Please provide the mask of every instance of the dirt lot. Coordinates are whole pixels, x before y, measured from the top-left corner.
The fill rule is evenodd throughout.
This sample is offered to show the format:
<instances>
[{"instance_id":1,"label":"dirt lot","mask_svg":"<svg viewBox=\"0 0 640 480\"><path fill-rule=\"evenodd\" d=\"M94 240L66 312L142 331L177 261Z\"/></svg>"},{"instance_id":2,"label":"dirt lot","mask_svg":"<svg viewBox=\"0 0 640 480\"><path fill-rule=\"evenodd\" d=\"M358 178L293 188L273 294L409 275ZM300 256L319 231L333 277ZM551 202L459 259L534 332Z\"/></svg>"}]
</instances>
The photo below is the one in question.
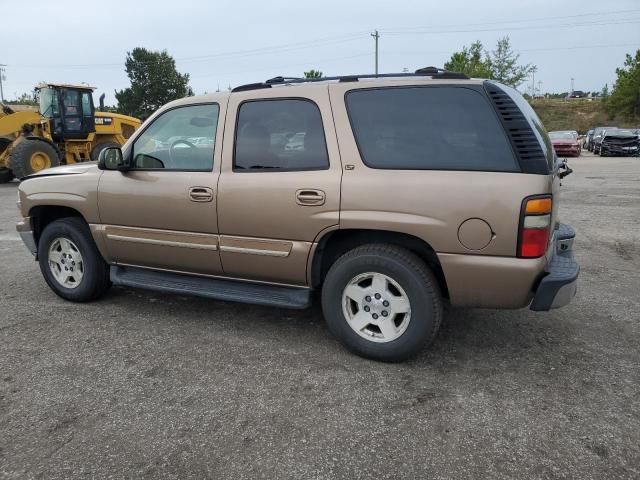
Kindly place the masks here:
<instances>
[{"instance_id":1,"label":"dirt lot","mask_svg":"<svg viewBox=\"0 0 640 480\"><path fill-rule=\"evenodd\" d=\"M329 334L318 309L296 312L114 288L101 302L83 305L63 302L47 288L33 259L14 233L16 184L0 186L0 478L9 478L325 478L640 478L640 160L588 157L569 161L576 172L565 180L561 217L577 229L576 253L582 267L578 296L568 308L545 314L522 311L453 310L432 348L410 363L390 365L363 360L346 352Z\"/></svg>"}]
</instances>

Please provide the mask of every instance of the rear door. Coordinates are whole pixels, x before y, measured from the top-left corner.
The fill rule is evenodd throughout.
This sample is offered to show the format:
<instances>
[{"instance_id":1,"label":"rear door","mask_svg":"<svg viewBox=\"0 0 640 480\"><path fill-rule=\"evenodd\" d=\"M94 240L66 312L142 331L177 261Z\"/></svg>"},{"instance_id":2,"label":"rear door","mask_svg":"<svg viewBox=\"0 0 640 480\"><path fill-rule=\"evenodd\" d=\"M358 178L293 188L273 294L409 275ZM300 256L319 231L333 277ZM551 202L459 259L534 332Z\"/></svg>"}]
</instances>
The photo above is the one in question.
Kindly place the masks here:
<instances>
[{"instance_id":1,"label":"rear door","mask_svg":"<svg viewBox=\"0 0 640 480\"><path fill-rule=\"evenodd\" d=\"M234 93L230 96L225 132L225 139L218 197L218 216L220 235L220 252L224 273L229 276L299 285L306 285L308 254L321 233L339 224L340 188L342 169L333 124L327 85L304 86L304 95L296 95L297 87L286 87L261 91L257 99L255 91ZM283 98L283 91L290 95Z\"/></svg>"}]
</instances>

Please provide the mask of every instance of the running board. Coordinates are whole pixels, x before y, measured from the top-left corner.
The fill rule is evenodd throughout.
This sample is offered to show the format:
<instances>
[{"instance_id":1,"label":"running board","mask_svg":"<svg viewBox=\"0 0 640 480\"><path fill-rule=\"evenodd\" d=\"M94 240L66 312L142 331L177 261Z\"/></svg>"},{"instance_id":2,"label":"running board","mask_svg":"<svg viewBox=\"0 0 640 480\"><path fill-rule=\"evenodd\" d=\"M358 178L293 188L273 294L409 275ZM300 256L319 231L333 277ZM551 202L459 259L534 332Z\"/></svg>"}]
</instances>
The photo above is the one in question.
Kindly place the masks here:
<instances>
[{"instance_id":1,"label":"running board","mask_svg":"<svg viewBox=\"0 0 640 480\"><path fill-rule=\"evenodd\" d=\"M134 267L110 266L110 281L115 285L139 288L157 291L191 295L225 301L232 301L253 304L296 309L303 309L309 307L311 303L311 290L307 288L297 288L219 279L187 275L146 269Z\"/></svg>"}]
</instances>

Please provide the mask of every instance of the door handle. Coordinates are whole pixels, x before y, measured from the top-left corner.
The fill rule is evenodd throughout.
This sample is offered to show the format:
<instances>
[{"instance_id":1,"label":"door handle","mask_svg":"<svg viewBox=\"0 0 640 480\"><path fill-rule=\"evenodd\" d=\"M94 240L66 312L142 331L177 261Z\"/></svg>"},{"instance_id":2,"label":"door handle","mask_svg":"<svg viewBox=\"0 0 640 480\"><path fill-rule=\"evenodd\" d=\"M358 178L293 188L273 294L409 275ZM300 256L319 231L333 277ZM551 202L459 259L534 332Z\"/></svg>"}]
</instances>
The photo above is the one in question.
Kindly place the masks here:
<instances>
[{"instance_id":1,"label":"door handle","mask_svg":"<svg viewBox=\"0 0 640 480\"><path fill-rule=\"evenodd\" d=\"M211 188L203 187L190 187L189 190L189 197L191 201L198 202L211 202L213 199L213 192Z\"/></svg>"},{"instance_id":2,"label":"door handle","mask_svg":"<svg viewBox=\"0 0 640 480\"><path fill-rule=\"evenodd\" d=\"M302 189L296 191L296 203L303 206L313 206L324 205L326 196L324 191L320 190L312 189Z\"/></svg>"}]
</instances>

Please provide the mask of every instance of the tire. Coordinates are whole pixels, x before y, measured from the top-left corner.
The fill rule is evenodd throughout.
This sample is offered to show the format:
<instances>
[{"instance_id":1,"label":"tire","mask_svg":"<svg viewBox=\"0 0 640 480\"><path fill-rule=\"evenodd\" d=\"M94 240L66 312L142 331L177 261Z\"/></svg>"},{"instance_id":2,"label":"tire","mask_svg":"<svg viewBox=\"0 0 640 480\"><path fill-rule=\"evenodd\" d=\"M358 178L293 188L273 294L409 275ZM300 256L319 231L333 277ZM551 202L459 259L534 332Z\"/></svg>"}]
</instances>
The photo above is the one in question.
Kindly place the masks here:
<instances>
[{"instance_id":1,"label":"tire","mask_svg":"<svg viewBox=\"0 0 640 480\"><path fill-rule=\"evenodd\" d=\"M330 331L348 348L357 354L370 359L391 362L403 361L415 355L434 340L441 323L443 315L443 302L438 282L425 263L412 253L402 248L384 244L372 244L356 248L343 255L332 265L324 280L322 291L322 309ZM357 321L370 323L359 329L350 326ZM352 291L356 293L355 297L362 298L360 304L349 296ZM393 314L394 304L398 305L397 311L410 310L406 313ZM383 292L377 300L375 293ZM367 287L370 275L374 276ZM385 308L389 310L383 319ZM374 285L385 285L381 289ZM364 296L364 291L372 294Z\"/></svg>"},{"instance_id":2,"label":"tire","mask_svg":"<svg viewBox=\"0 0 640 480\"><path fill-rule=\"evenodd\" d=\"M57 149L52 145L43 140L33 139L25 139L16 145L11 153L11 168L15 176L20 179L48 168L54 167L60 165L60 159Z\"/></svg>"},{"instance_id":3,"label":"tire","mask_svg":"<svg viewBox=\"0 0 640 480\"><path fill-rule=\"evenodd\" d=\"M6 183L11 181L14 177L12 170L5 168L0 168L0 183Z\"/></svg>"},{"instance_id":4,"label":"tire","mask_svg":"<svg viewBox=\"0 0 640 480\"><path fill-rule=\"evenodd\" d=\"M121 145L115 142L104 142L106 143L101 143L96 145L93 149L91 153L91 160L94 161L98 161L100 153L105 149L107 148L114 147L121 147Z\"/></svg>"},{"instance_id":5,"label":"tire","mask_svg":"<svg viewBox=\"0 0 640 480\"><path fill-rule=\"evenodd\" d=\"M38 247L38 257L40 268L45 280L51 289L59 296L67 300L78 302L86 302L99 298L110 288L109 267L100 254L92 238L88 226L84 220L78 217L67 217L55 221L47 225L40 236ZM53 272L56 268L64 275L74 278L75 282L64 285ZM78 270L62 273L63 267ZM62 247L58 251L58 262L54 256L58 246ZM62 257L65 251L70 252L66 259ZM70 244L74 248L68 248ZM52 262L58 265L51 265Z\"/></svg>"}]
</instances>

